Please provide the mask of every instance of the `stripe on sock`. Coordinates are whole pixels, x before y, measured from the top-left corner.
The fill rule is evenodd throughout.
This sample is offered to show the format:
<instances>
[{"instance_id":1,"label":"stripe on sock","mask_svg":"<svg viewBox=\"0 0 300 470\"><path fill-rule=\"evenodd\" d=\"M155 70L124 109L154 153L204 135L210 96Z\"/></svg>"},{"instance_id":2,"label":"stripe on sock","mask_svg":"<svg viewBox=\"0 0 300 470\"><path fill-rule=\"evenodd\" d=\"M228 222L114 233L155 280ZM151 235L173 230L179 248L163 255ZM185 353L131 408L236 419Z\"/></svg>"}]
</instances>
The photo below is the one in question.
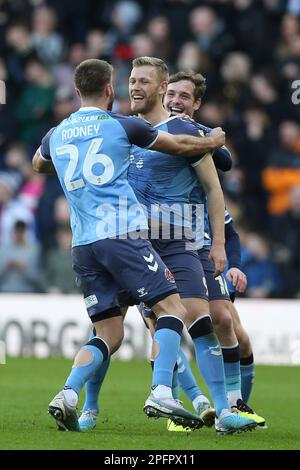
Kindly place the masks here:
<instances>
[{"instance_id":1,"label":"stripe on sock","mask_svg":"<svg viewBox=\"0 0 300 470\"><path fill-rule=\"evenodd\" d=\"M169 315L167 315L158 318L156 328L156 332L160 330L161 329L169 329L175 331L180 335L181 335L183 327L183 321L177 317Z\"/></svg>"},{"instance_id":2,"label":"stripe on sock","mask_svg":"<svg viewBox=\"0 0 300 470\"><path fill-rule=\"evenodd\" d=\"M253 364L254 362L254 358L253 353L247 357L242 357L240 358L240 362L241 366L249 366Z\"/></svg>"},{"instance_id":3,"label":"stripe on sock","mask_svg":"<svg viewBox=\"0 0 300 470\"><path fill-rule=\"evenodd\" d=\"M210 315L204 315L206 316L202 316L193 322L191 326L189 327L188 331L192 339L195 339L202 336L205 336L213 332L213 327Z\"/></svg>"},{"instance_id":4,"label":"stripe on sock","mask_svg":"<svg viewBox=\"0 0 300 470\"><path fill-rule=\"evenodd\" d=\"M85 345L88 345L93 346L99 349L103 355L103 360L106 360L110 354L110 350L108 344L102 339L98 337L94 337Z\"/></svg>"},{"instance_id":5,"label":"stripe on sock","mask_svg":"<svg viewBox=\"0 0 300 470\"><path fill-rule=\"evenodd\" d=\"M228 348L229 347L223 348L222 346L222 350L223 358L224 362L228 363L232 363L239 362L240 358L240 348L238 344L233 346Z\"/></svg>"}]
</instances>

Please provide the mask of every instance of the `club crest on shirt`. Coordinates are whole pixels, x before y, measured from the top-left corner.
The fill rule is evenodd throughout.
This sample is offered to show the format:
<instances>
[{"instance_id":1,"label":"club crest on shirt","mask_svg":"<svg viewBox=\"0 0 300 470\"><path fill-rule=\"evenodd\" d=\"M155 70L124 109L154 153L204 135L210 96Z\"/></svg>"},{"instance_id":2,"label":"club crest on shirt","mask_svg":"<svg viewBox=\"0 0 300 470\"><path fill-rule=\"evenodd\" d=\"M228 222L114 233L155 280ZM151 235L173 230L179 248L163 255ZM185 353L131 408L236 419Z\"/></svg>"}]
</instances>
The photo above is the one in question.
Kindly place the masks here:
<instances>
[{"instance_id":1,"label":"club crest on shirt","mask_svg":"<svg viewBox=\"0 0 300 470\"><path fill-rule=\"evenodd\" d=\"M169 269L167 268L165 268L165 275L167 280L171 283L175 283L175 280L173 275Z\"/></svg>"}]
</instances>

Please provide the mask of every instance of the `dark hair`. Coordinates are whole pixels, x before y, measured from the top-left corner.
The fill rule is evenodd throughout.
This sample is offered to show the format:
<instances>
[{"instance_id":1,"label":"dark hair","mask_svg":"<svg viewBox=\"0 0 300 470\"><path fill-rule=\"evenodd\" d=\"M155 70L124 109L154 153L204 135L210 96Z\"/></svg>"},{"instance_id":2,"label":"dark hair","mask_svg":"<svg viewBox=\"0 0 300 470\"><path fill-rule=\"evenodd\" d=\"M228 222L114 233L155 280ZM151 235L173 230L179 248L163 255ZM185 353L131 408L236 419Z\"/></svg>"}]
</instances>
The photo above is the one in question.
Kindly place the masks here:
<instances>
[{"instance_id":1,"label":"dark hair","mask_svg":"<svg viewBox=\"0 0 300 470\"><path fill-rule=\"evenodd\" d=\"M171 75L169 79L169 83L174 83L182 80L186 80L189 81L195 85L194 94L194 98L196 99L200 99L204 96L206 89L206 80L203 76L202 74L193 72L194 71L181 71L177 73L172 75Z\"/></svg>"},{"instance_id":2,"label":"dark hair","mask_svg":"<svg viewBox=\"0 0 300 470\"><path fill-rule=\"evenodd\" d=\"M144 56L136 58L132 61L132 67L149 66L151 66L155 68L157 72L158 77L161 82L170 80L169 79L169 75L167 66L164 61L155 57Z\"/></svg>"},{"instance_id":3,"label":"dark hair","mask_svg":"<svg viewBox=\"0 0 300 470\"><path fill-rule=\"evenodd\" d=\"M107 62L102 60L94 59L89 59L82 62L76 67L75 72L74 79L76 88L80 91L81 96L86 98L89 97L98 97L102 95L106 84L110 83L112 75L113 67Z\"/></svg>"},{"instance_id":4,"label":"dark hair","mask_svg":"<svg viewBox=\"0 0 300 470\"><path fill-rule=\"evenodd\" d=\"M18 220L15 222L14 229L17 231L25 231L27 228L27 224L22 220Z\"/></svg>"}]
</instances>

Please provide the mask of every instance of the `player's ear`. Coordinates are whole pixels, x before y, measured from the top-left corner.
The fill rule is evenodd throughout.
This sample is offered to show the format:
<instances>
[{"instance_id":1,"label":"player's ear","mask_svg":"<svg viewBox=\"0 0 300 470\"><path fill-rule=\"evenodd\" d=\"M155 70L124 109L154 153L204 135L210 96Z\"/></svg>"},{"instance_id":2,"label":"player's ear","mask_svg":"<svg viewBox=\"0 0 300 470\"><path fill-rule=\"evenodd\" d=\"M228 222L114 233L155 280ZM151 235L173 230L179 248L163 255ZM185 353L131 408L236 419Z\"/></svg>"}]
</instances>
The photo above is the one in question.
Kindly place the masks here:
<instances>
[{"instance_id":1,"label":"player's ear","mask_svg":"<svg viewBox=\"0 0 300 470\"><path fill-rule=\"evenodd\" d=\"M160 86L159 94L163 96L166 94L168 85L168 81L163 81Z\"/></svg>"},{"instance_id":2,"label":"player's ear","mask_svg":"<svg viewBox=\"0 0 300 470\"><path fill-rule=\"evenodd\" d=\"M113 89L111 83L108 83L105 85L104 92L106 98L110 98L113 94Z\"/></svg>"},{"instance_id":3,"label":"player's ear","mask_svg":"<svg viewBox=\"0 0 300 470\"><path fill-rule=\"evenodd\" d=\"M202 102L200 98L197 98L194 103L193 110L196 111L200 108Z\"/></svg>"},{"instance_id":4,"label":"player's ear","mask_svg":"<svg viewBox=\"0 0 300 470\"><path fill-rule=\"evenodd\" d=\"M80 92L78 88L75 88L76 93L81 99L81 96Z\"/></svg>"}]
</instances>

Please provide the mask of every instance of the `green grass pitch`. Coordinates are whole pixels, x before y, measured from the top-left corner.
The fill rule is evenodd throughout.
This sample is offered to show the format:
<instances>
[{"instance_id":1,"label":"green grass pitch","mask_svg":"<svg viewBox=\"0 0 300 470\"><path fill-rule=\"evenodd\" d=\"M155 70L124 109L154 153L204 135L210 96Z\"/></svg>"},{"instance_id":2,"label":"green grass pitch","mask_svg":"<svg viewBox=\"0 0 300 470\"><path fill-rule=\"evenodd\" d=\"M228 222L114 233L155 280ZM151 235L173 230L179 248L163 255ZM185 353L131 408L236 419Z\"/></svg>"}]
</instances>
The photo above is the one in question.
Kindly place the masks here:
<instances>
[{"instance_id":1,"label":"green grass pitch","mask_svg":"<svg viewBox=\"0 0 300 470\"><path fill-rule=\"evenodd\" d=\"M163 449L174 450L255 450L291 450L300 449L298 407L300 384L299 367L274 367L260 366L256 368L256 381L251 403L255 410L266 418L269 428L265 430L260 430L227 436L217 436L214 428L203 428L188 434L170 432L166 431L166 421L162 419L156 420L147 419L142 410L143 404L149 392L150 368L146 361L112 362L110 370L102 390L101 401L101 413L96 430L84 433L65 433L57 431L55 422L47 414L47 404L61 388L70 369L71 361L57 358L40 360L29 358L8 358L6 365L0 365L0 388L1 392L0 409L0 449L102 449L119 450L132 449L159 450ZM191 406L185 399L185 403L191 410Z\"/></svg>"}]
</instances>

